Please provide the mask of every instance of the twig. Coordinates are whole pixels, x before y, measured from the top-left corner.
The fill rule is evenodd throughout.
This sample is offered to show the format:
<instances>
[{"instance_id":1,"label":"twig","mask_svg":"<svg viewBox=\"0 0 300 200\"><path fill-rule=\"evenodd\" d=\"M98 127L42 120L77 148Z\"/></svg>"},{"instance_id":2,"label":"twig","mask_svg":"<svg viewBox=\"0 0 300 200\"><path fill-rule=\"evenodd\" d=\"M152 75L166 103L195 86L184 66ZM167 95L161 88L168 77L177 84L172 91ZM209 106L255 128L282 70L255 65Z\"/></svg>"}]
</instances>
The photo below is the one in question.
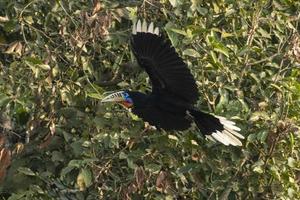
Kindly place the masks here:
<instances>
[{"instance_id":1,"label":"twig","mask_svg":"<svg viewBox=\"0 0 300 200\"><path fill-rule=\"evenodd\" d=\"M60 1L58 1L60 6L61 6L63 10L70 19L75 26L78 27L78 26L75 21L66 10L62 4L62 2Z\"/></svg>"},{"instance_id":2,"label":"twig","mask_svg":"<svg viewBox=\"0 0 300 200\"><path fill-rule=\"evenodd\" d=\"M121 154L119 153L121 153L126 150L126 149L131 147L131 143L128 143L128 144L115 154L105 163L103 167L99 168L102 169L98 172L98 174L95 179L98 180L98 179L104 171L108 169L108 167L113 160L115 158ZM140 136L134 138L133 142L135 142L142 138L142 137L144 134L145 133L150 129L146 128L141 132L142 133L138 135ZM99 167L95 164L95 165L98 169Z\"/></svg>"},{"instance_id":3,"label":"twig","mask_svg":"<svg viewBox=\"0 0 300 200\"><path fill-rule=\"evenodd\" d=\"M250 29L246 44L248 46L246 47L251 47L254 37L255 32L259 24L259 17L261 13L262 9L261 7L256 13L254 13L252 21L253 21L252 28ZM243 69L242 70L239 81L238 86L239 89L241 86L242 81L247 69L248 69L249 65L249 53L247 53L245 59L245 65Z\"/></svg>"},{"instance_id":4,"label":"twig","mask_svg":"<svg viewBox=\"0 0 300 200\"><path fill-rule=\"evenodd\" d=\"M248 63L248 66L256 65L262 63L266 61L270 61L275 57L279 55L280 55L280 53L277 53L273 54L274 55L268 57L264 59L262 59L258 61L250 63Z\"/></svg>"},{"instance_id":5,"label":"twig","mask_svg":"<svg viewBox=\"0 0 300 200\"><path fill-rule=\"evenodd\" d=\"M223 192L220 197L220 200L227 200L230 193L232 189L232 184L231 184L232 182L236 180L237 176L241 171L242 166L244 165L247 160L247 158L244 158L241 163L238 169L232 178L228 181L230 184L229 183Z\"/></svg>"},{"instance_id":6,"label":"twig","mask_svg":"<svg viewBox=\"0 0 300 200\"><path fill-rule=\"evenodd\" d=\"M134 64L132 63L123 63L125 64L121 64L120 66L117 70L117 71L111 80L107 81L100 81L102 82L98 81L97 83L98 85L103 87L116 85L122 81L122 77L121 79L123 73L125 69L130 67L130 66Z\"/></svg>"}]
</instances>

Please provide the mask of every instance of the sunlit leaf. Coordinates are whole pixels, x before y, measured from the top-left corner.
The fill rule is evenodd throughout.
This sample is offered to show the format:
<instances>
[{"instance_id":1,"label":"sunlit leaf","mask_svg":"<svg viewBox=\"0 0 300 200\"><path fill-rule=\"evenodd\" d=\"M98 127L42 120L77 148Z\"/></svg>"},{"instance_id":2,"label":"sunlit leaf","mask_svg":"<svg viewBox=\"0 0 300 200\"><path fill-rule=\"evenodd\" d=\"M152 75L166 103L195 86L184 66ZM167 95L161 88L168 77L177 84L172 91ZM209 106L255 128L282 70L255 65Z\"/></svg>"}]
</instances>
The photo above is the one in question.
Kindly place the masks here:
<instances>
[{"instance_id":1,"label":"sunlit leaf","mask_svg":"<svg viewBox=\"0 0 300 200\"><path fill-rule=\"evenodd\" d=\"M18 167L18 171L23 174L30 176L36 176L36 174L29 168L24 167L20 167L19 169Z\"/></svg>"},{"instance_id":2,"label":"sunlit leaf","mask_svg":"<svg viewBox=\"0 0 300 200\"><path fill-rule=\"evenodd\" d=\"M197 58L198 57L200 57L200 55L196 50L192 49L187 49L183 51L183 55L186 55Z\"/></svg>"}]
</instances>

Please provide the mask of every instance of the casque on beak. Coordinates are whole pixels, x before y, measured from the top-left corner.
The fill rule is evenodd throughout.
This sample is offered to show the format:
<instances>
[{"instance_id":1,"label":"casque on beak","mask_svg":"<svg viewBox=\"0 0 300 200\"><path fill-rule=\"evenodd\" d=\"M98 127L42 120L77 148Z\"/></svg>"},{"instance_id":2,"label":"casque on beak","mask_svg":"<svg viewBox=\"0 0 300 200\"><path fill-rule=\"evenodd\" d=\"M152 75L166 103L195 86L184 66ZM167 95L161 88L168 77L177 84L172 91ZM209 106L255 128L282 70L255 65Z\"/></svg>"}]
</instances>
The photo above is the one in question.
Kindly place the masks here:
<instances>
[{"instance_id":1,"label":"casque on beak","mask_svg":"<svg viewBox=\"0 0 300 200\"><path fill-rule=\"evenodd\" d=\"M116 92L111 94L107 96L101 100L101 103L110 102L122 102L126 100L124 95L122 94L125 92L121 91L120 92Z\"/></svg>"},{"instance_id":2,"label":"casque on beak","mask_svg":"<svg viewBox=\"0 0 300 200\"><path fill-rule=\"evenodd\" d=\"M116 92L111 94L107 96L103 99L102 98L101 103L109 102L113 102L118 103L126 108L131 108L133 106L133 102L131 98L130 98L128 93L124 91L118 91L120 92Z\"/></svg>"}]
</instances>

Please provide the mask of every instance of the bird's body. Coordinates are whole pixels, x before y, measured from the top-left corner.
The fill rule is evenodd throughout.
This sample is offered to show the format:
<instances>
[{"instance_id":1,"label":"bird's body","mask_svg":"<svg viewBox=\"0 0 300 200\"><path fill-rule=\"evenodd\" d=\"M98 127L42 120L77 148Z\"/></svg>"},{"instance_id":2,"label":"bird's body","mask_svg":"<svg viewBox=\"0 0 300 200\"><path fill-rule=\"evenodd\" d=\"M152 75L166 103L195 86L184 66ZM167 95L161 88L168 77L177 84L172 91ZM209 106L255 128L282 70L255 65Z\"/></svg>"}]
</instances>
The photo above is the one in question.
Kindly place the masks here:
<instances>
[{"instance_id":1,"label":"bird's body","mask_svg":"<svg viewBox=\"0 0 300 200\"><path fill-rule=\"evenodd\" d=\"M159 95L153 94L146 95L142 93L137 94L137 92L132 92L128 91L128 93L133 99L137 99L140 103L136 105L131 109L133 113L142 118L143 120L156 127L167 131L170 130L184 130L190 127L192 121L188 115L187 110L189 109L187 105L184 104L184 102L176 101L168 96Z\"/></svg>"},{"instance_id":2,"label":"bird's body","mask_svg":"<svg viewBox=\"0 0 300 200\"><path fill-rule=\"evenodd\" d=\"M159 34L158 28L154 28L153 22L148 26L145 20L142 24L140 20L133 27L131 43L133 52L140 66L145 69L150 78L152 85L152 92L149 94L144 94L140 92L132 91L123 91L112 94L104 98L101 102L117 102L122 104L126 107L131 108L132 112L151 125L163 130L184 130L189 128L194 122L203 134L211 140L216 140L226 145L242 146L238 138L244 137L236 131L240 130L234 123L222 117L215 116L199 111L194 105L199 97L197 86L194 78L190 71L186 65L176 52L170 41Z\"/></svg>"}]
</instances>

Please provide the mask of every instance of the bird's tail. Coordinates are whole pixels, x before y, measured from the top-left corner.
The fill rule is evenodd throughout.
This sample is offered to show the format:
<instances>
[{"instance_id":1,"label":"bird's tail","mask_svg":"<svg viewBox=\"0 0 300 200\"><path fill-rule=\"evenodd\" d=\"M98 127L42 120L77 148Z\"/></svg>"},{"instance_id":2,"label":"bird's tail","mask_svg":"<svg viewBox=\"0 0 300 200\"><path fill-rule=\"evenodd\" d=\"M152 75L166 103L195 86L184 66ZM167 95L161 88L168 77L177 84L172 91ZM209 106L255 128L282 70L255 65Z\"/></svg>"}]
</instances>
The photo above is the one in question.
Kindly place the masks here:
<instances>
[{"instance_id":1,"label":"bird's tail","mask_svg":"<svg viewBox=\"0 0 300 200\"><path fill-rule=\"evenodd\" d=\"M218 116L214 116L210 114L204 113L200 111L194 110L189 110L190 114L192 115L197 126L200 130L202 134L203 134L209 139L214 141L218 141L224 144L225 145L242 146L242 142L238 139L244 139L244 136L237 132L241 129L235 125L235 122L230 121L223 117Z\"/></svg>"}]
</instances>

